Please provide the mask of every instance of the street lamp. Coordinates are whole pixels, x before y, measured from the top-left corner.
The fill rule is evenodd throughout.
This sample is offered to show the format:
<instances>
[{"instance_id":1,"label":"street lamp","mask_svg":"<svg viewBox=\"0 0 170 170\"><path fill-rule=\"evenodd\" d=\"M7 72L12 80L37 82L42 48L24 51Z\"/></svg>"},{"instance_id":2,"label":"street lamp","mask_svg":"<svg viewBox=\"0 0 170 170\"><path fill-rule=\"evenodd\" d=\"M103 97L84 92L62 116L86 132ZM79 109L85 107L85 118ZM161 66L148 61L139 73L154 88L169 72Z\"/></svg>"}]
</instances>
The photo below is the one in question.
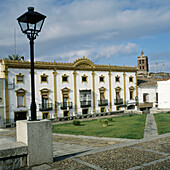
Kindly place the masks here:
<instances>
[{"instance_id":1,"label":"street lamp","mask_svg":"<svg viewBox=\"0 0 170 170\"><path fill-rule=\"evenodd\" d=\"M34 11L34 7L28 7L28 11L19 17L17 19L21 29L24 34L27 34L27 37L30 41L30 49L31 67L31 92L32 96L31 109L31 121L37 120L36 115L36 110L35 95L34 78L34 41L38 35L38 34L41 30L46 16L43 15L39 13Z\"/></svg>"}]
</instances>

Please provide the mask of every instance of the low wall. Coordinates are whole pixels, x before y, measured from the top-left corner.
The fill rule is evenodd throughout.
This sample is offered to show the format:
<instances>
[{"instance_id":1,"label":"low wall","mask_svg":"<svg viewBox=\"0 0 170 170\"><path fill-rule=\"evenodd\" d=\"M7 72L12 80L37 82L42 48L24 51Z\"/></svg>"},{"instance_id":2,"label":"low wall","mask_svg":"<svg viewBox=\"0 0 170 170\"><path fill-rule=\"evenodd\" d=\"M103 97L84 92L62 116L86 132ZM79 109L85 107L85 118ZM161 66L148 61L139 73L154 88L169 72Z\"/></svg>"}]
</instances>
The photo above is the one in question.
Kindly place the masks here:
<instances>
[{"instance_id":1,"label":"low wall","mask_svg":"<svg viewBox=\"0 0 170 170\"><path fill-rule=\"evenodd\" d=\"M127 114L143 114L143 112L138 110L124 110L124 113Z\"/></svg>"},{"instance_id":2,"label":"low wall","mask_svg":"<svg viewBox=\"0 0 170 170\"><path fill-rule=\"evenodd\" d=\"M0 147L0 170L11 169L11 170L16 169L22 168L27 166L27 161L28 147L24 144L21 142L16 142L14 143L1 144Z\"/></svg>"}]
</instances>

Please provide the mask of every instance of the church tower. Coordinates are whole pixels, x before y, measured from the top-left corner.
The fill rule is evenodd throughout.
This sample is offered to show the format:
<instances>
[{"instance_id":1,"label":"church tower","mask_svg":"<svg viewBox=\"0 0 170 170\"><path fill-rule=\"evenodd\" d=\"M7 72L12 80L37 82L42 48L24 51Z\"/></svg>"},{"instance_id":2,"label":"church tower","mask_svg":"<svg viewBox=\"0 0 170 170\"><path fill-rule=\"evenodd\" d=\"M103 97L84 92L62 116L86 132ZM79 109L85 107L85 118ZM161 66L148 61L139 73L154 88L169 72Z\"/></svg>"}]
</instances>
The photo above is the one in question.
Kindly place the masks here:
<instances>
[{"instance_id":1,"label":"church tower","mask_svg":"<svg viewBox=\"0 0 170 170\"><path fill-rule=\"evenodd\" d=\"M147 74L149 71L148 60L148 56L144 56L144 54L142 50L140 57L139 55L137 58L137 62L138 70L138 74Z\"/></svg>"}]
</instances>

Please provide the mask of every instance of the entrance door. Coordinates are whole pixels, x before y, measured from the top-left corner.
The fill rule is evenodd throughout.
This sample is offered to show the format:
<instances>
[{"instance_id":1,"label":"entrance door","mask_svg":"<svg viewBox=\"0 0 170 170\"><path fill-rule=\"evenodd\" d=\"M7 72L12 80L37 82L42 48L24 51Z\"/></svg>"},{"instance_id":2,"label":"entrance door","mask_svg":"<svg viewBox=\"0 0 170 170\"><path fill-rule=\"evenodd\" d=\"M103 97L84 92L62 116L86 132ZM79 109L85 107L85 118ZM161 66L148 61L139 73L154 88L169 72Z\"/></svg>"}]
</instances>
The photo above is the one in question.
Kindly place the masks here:
<instances>
[{"instance_id":1,"label":"entrance door","mask_svg":"<svg viewBox=\"0 0 170 170\"><path fill-rule=\"evenodd\" d=\"M82 113L83 115L88 114L88 109L82 109Z\"/></svg>"},{"instance_id":2,"label":"entrance door","mask_svg":"<svg viewBox=\"0 0 170 170\"><path fill-rule=\"evenodd\" d=\"M27 112L15 112L14 122L15 121L16 122L18 120L26 120L27 118Z\"/></svg>"},{"instance_id":3,"label":"entrance door","mask_svg":"<svg viewBox=\"0 0 170 170\"><path fill-rule=\"evenodd\" d=\"M43 113L43 119L48 119L48 114L50 113Z\"/></svg>"},{"instance_id":4,"label":"entrance door","mask_svg":"<svg viewBox=\"0 0 170 170\"><path fill-rule=\"evenodd\" d=\"M64 111L64 117L68 117L69 115L69 111Z\"/></svg>"}]
</instances>

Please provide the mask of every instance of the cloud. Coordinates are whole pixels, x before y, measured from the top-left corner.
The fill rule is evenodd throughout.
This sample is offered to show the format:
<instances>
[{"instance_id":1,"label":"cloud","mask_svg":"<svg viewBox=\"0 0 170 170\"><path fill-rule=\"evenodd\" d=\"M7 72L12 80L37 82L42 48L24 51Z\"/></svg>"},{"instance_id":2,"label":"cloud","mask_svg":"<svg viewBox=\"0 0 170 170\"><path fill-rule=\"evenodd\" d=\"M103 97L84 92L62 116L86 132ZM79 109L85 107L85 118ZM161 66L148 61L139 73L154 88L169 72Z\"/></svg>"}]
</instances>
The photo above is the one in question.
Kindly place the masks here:
<instances>
[{"instance_id":1,"label":"cloud","mask_svg":"<svg viewBox=\"0 0 170 170\"><path fill-rule=\"evenodd\" d=\"M138 47L136 44L132 43L129 43L125 44L127 45L123 44L108 46L104 46L106 47L100 46L86 49L76 50L73 51L73 50L63 53L59 53L49 59L52 61L55 60L58 62L64 61L67 62L72 62L76 59L78 58L82 58L84 56L93 60L96 60L100 58L106 58L108 59L112 57L112 58L116 58L118 56L120 57L125 56L129 56L136 53ZM42 57L37 58L37 60L46 60L44 59L48 57L46 56Z\"/></svg>"},{"instance_id":2,"label":"cloud","mask_svg":"<svg viewBox=\"0 0 170 170\"><path fill-rule=\"evenodd\" d=\"M27 37L23 35L16 20L20 15L27 11L27 6L34 6L35 10L47 16L42 31L36 41L36 59L43 60L47 60L47 56L51 56L49 60L55 60L56 58L61 61L65 59L72 62L75 58L85 56L96 60L104 57L108 59L125 56L136 55L136 51L140 48L143 49L143 46L135 42L137 40L142 39L149 41L151 37L161 34L166 34L169 32L170 24L170 5L168 0L139 0L137 1L131 0L65 0L55 1L57 0L19 0L15 1L11 0L1 0L0 13L0 29L1 27L0 36L1 39L0 44L0 56L7 56L12 53L14 45L14 28L16 28L17 44L17 51L20 55L29 56L28 43ZM124 63L128 64L129 60Z\"/></svg>"}]
</instances>

